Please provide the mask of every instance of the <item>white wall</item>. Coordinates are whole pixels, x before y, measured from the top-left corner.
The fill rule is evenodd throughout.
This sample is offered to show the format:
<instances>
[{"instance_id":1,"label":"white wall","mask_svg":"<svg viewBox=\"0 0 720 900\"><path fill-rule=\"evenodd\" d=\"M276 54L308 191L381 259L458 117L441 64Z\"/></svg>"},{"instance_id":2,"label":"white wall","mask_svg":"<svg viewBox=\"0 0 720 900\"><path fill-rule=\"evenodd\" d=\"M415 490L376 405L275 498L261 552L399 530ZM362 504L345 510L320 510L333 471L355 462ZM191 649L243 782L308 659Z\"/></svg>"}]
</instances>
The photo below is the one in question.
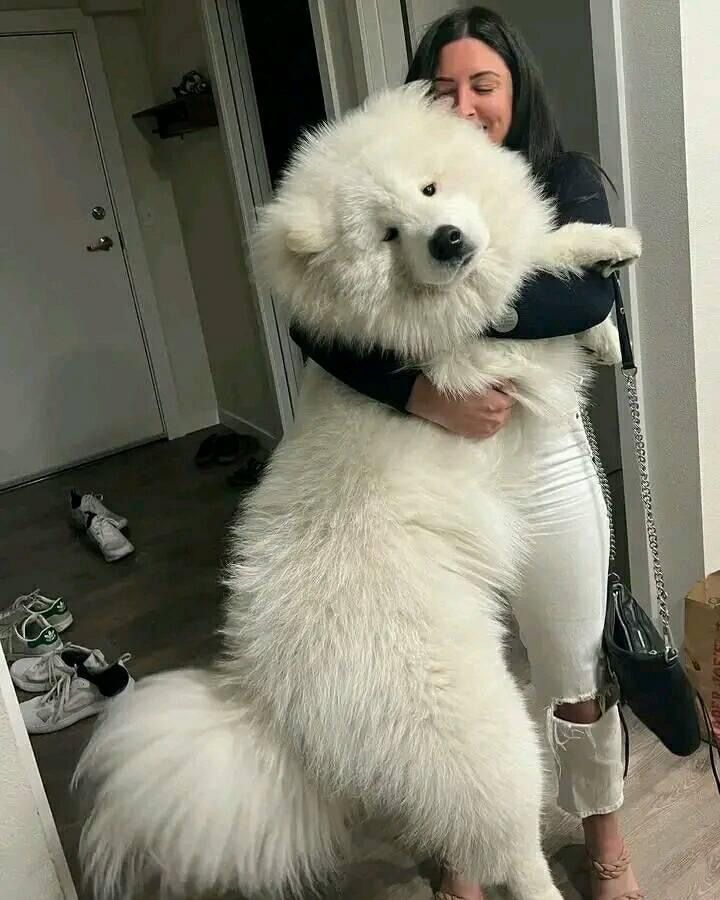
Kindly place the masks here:
<instances>
[{"instance_id":1,"label":"white wall","mask_svg":"<svg viewBox=\"0 0 720 900\"><path fill-rule=\"evenodd\" d=\"M274 437L280 437L279 412L271 379L264 338L261 333L249 282L242 234L235 208L230 179L219 128L213 128L156 144L154 152L158 165L162 166L172 186L217 397L221 417L233 419L239 426L244 421ZM172 96L172 86L178 83L183 73L193 68L209 73L197 0L145 0L145 15L138 19L142 31L155 100L161 102Z\"/></svg>"},{"instance_id":2,"label":"white wall","mask_svg":"<svg viewBox=\"0 0 720 900\"><path fill-rule=\"evenodd\" d=\"M347 9L340 3L329 0L311 0L310 9L316 46L326 112L330 118L334 118L358 104L359 96L352 50L351 29Z\"/></svg>"},{"instance_id":3,"label":"white wall","mask_svg":"<svg viewBox=\"0 0 720 900\"><path fill-rule=\"evenodd\" d=\"M137 211L180 406L181 417L188 432L217 422L217 406L215 392L198 310L196 295L189 267L173 189L171 174L154 145L147 140L132 119L132 114L155 103L138 16L129 14L112 14L98 17L94 20L131 187Z\"/></svg>"},{"instance_id":4,"label":"white wall","mask_svg":"<svg viewBox=\"0 0 720 900\"><path fill-rule=\"evenodd\" d=\"M634 220L644 234L644 256L637 268L638 306L636 320L642 355L641 370L649 457L661 546L677 635L682 632L682 598L689 587L705 573L699 455L690 245L680 18L679 1L636 0L620 4L627 103L627 120ZM715 426L717 413L706 422Z\"/></svg>"},{"instance_id":5,"label":"white wall","mask_svg":"<svg viewBox=\"0 0 720 900\"><path fill-rule=\"evenodd\" d=\"M0 649L0 894L4 900L76 900L76 896L24 726L4 656Z\"/></svg>"},{"instance_id":6,"label":"white wall","mask_svg":"<svg viewBox=\"0 0 720 900\"><path fill-rule=\"evenodd\" d=\"M406 78L408 64L404 25L400 0L358 0L348 3L352 13L346 17L346 26L350 42L351 51L345 50L352 60L358 97L363 99L369 95L386 87L394 87L402 84ZM329 7L329 3L324 3L325 9Z\"/></svg>"},{"instance_id":7,"label":"white wall","mask_svg":"<svg viewBox=\"0 0 720 900\"><path fill-rule=\"evenodd\" d=\"M690 239L690 277L691 281L701 500L705 575L720 568L720 441L718 433L718 416L720 409L720 293L718 287L718 274L720 270L720 175L717 170L720 151L720 65L718 61L718 36L720 32L720 4L715 0L680 0L685 144L688 204L688 227Z\"/></svg>"}]
</instances>

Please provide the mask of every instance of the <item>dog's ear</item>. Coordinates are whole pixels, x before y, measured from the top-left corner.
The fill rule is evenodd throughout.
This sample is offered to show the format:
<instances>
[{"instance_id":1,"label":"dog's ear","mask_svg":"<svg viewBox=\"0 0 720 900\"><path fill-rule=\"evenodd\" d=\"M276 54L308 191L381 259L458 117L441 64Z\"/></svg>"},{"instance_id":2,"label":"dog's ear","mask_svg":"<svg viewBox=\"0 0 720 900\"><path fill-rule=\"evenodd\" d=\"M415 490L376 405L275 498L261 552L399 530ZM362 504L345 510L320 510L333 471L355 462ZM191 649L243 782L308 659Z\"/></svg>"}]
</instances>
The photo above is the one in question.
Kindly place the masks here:
<instances>
[{"instance_id":1,"label":"dog's ear","mask_svg":"<svg viewBox=\"0 0 720 900\"><path fill-rule=\"evenodd\" d=\"M329 213L315 197L306 196L301 198L295 198L284 208L282 217L285 227L285 242L289 251L300 256L309 256L319 254L328 248L332 241L333 233Z\"/></svg>"},{"instance_id":2,"label":"dog's ear","mask_svg":"<svg viewBox=\"0 0 720 900\"><path fill-rule=\"evenodd\" d=\"M254 274L259 284L281 294L292 292L297 274L295 262L302 266L313 257L329 247L334 235L329 211L312 196L294 194L295 196L275 200L258 211L258 223L250 245Z\"/></svg>"}]
</instances>

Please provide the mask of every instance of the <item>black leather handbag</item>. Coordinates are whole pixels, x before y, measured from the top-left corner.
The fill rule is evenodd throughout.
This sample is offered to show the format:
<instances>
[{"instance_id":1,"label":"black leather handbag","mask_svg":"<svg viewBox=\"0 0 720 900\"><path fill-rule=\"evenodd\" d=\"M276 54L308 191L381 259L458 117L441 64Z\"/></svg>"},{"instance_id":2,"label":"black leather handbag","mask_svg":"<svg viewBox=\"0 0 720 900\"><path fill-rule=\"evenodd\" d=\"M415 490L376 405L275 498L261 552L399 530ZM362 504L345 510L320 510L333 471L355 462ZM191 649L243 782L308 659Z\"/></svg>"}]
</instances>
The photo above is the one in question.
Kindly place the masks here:
<instances>
[{"instance_id":1,"label":"black leather handbag","mask_svg":"<svg viewBox=\"0 0 720 900\"><path fill-rule=\"evenodd\" d=\"M688 756L696 751L701 743L695 691L688 678L673 639L653 508L644 436L642 430L636 380L637 372L617 274L613 274L616 316L622 352L622 366L633 429L635 453L640 477L648 544L652 560L658 615L661 626L660 630L614 572L615 550L611 493L590 419L586 409L581 415L607 507L610 524L610 556L604 646L608 666L619 687L621 704L627 704L641 722L654 733L671 752L679 756ZM720 792L720 782L711 745L710 750L713 772ZM628 731L625 727L626 749L626 774L629 751Z\"/></svg>"},{"instance_id":2,"label":"black leather handbag","mask_svg":"<svg viewBox=\"0 0 720 900\"><path fill-rule=\"evenodd\" d=\"M622 702L626 703L645 726L649 728L671 752L679 756L690 756L700 747L701 739L695 703L695 692L688 679L677 650L655 626L649 617L616 575L611 574L608 584L608 595L604 639L604 645L609 667L618 683Z\"/></svg>"}]
</instances>

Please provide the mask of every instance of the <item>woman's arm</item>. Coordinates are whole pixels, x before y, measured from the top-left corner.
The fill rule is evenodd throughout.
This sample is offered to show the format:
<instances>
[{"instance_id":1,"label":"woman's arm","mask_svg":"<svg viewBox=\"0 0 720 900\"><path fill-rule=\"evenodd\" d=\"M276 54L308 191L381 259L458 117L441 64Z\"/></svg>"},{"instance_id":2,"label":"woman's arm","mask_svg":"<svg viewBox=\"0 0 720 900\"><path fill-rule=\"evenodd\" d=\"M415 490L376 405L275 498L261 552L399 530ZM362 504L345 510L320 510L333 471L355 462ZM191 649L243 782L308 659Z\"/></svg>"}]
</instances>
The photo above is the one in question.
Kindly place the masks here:
<instances>
[{"instance_id":1,"label":"woman's arm","mask_svg":"<svg viewBox=\"0 0 720 900\"><path fill-rule=\"evenodd\" d=\"M611 280L592 270L582 275L563 279L548 275L537 276L524 287L515 307L518 318L517 324L512 330L487 332L490 337L525 339L537 339L581 333L605 321L613 306L614 298ZM576 154L566 154L556 164L549 187L557 199L559 226L575 221L593 224L610 224L609 207L600 174L590 161Z\"/></svg>"},{"instance_id":2,"label":"woman's arm","mask_svg":"<svg viewBox=\"0 0 720 900\"><path fill-rule=\"evenodd\" d=\"M405 411L417 374L417 370L403 369L400 360L392 353L379 350L371 350L361 355L351 348L337 342L329 343L317 342L297 325L290 328L291 336L305 354L334 377L355 390L379 402L401 411Z\"/></svg>"},{"instance_id":3,"label":"woman's arm","mask_svg":"<svg viewBox=\"0 0 720 900\"><path fill-rule=\"evenodd\" d=\"M400 369L401 363L395 355L378 351L370 351L361 356L345 345L316 343L306 332L296 326L291 328L291 336L306 354L325 370L353 389L379 402L402 412L408 412L432 422L454 433L473 439L487 438L497 432L507 421L514 401L499 390L492 390L480 395L458 400L439 394L428 379L416 370Z\"/></svg>"}]
</instances>

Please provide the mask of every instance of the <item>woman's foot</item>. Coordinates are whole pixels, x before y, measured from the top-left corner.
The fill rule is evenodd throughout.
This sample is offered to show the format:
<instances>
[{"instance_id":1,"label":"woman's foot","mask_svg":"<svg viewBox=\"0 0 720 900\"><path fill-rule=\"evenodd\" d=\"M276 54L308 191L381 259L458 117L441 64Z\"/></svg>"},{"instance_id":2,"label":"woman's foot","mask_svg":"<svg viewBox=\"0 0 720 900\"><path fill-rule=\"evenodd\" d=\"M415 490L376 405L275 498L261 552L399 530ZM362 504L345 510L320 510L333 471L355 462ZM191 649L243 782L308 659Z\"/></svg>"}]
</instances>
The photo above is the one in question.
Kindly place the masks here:
<instances>
[{"instance_id":1,"label":"woman's foot","mask_svg":"<svg viewBox=\"0 0 720 900\"><path fill-rule=\"evenodd\" d=\"M640 890L630 863L630 858L619 828L619 820L616 812L608 815L591 817L583 822L586 840L586 846L591 866L591 883L593 900L641 900L645 896Z\"/></svg>"},{"instance_id":2,"label":"woman's foot","mask_svg":"<svg viewBox=\"0 0 720 900\"><path fill-rule=\"evenodd\" d=\"M485 900L485 895L482 889L479 885L464 880L447 872L446 872L442 880L440 889L435 895L435 900Z\"/></svg>"}]
</instances>

